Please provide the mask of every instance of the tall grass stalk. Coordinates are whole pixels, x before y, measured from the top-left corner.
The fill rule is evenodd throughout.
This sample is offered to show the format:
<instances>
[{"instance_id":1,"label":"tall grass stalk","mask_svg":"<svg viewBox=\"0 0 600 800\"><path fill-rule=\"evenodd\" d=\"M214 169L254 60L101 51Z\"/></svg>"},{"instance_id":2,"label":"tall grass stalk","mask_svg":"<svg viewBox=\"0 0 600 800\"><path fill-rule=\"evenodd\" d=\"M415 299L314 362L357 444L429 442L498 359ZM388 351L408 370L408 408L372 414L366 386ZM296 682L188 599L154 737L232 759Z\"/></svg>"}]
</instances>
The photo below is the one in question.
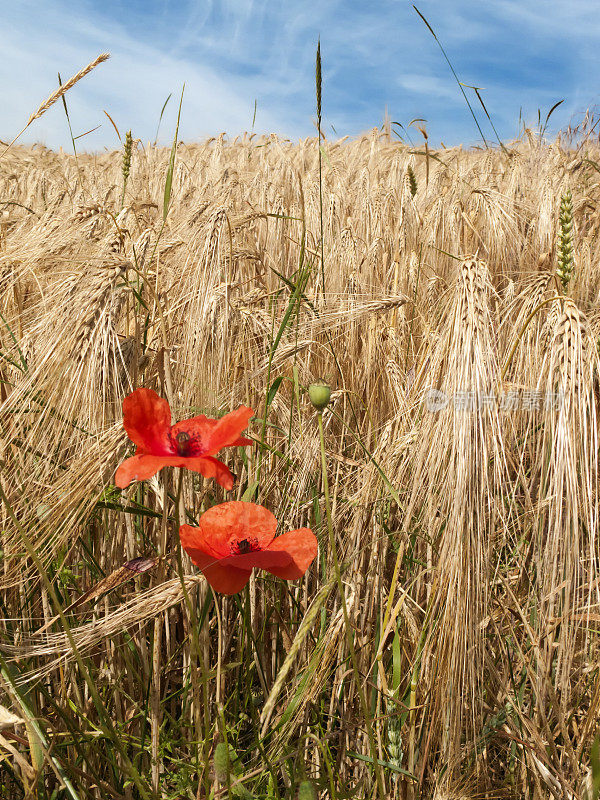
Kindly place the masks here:
<instances>
[{"instance_id":1,"label":"tall grass stalk","mask_svg":"<svg viewBox=\"0 0 600 800\"><path fill-rule=\"evenodd\" d=\"M138 771L128 758L122 742L116 731L103 703L95 683L83 661L71 632L71 628L63 611L61 603L42 563L29 536L14 514L12 507L0 481L0 497L9 516L19 532L22 543L29 557L35 565L50 599L54 613L59 617L62 629L65 633L82 677L88 688L95 707L102 721L104 734L111 740L121 757L123 767L135 784L143 800L150 800L150 796L147 792Z\"/></svg>"},{"instance_id":2,"label":"tall grass stalk","mask_svg":"<svg viewBox=\"0 0 600 800\"><path fill-rule=\"evenodd\" d=\"M421 12L413 4L413 8L426 25L439 47L448 65L468 107L479 133L487 149L488 144L484 134L480 126L476 116L464 90L463 85L460 81L449 58L446 53L441 43L430 24Z\"/></svg>"},{"instance_id":3,"label":"tall grass stalk","mask_svg":"<svg viewBox=\"0 0 600 800\"><path fill-rule=\"evenodd\" d=\"M323 295L325 292L325 273L324 250L323 208L322 175L322 132L321 128L322 120L322 66L321 61L320 38L317 45L316 60L316 68L315 72L316 84L317 129L318 135L318 153L319 175L319 203L320 237L321 271L322 289Z\"/></svg>"},{"instance_id":4,"label":"tall grass stalk","mask_svg":"<svg viewBox=\"0 0 600 800\"><path fill-rule=\"evenodd\" d=\"M331 556L343 614L344 629L349 650L356 687L365 724L376 778L378 796L383 800L386 796L381 768L379 764L377 749L369 707L365 694L354 644L354 635L351 625L347 607L345 586L343 582L337 549L337 544L333 526L329 489L327 461L323 428L323 409L318 407L317 416L321 461L321 475L325 505L329 549Z\"/></svg>"}]
</instances>

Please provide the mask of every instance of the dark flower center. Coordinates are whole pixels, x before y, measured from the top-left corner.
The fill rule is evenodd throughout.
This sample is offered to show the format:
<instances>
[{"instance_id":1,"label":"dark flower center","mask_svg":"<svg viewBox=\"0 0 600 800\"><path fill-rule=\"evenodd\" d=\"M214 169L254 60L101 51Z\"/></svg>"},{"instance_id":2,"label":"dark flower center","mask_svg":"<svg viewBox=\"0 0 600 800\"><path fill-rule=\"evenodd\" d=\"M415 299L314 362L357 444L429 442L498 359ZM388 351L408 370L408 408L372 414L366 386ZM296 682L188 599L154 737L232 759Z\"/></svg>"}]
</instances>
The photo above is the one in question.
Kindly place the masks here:
<instances>
[{"instance_id":1,"label":"dark flower center","mask_svg":"<svg viewBox=\"0 0 600 800\"><path fill-rule=\"evenodd\" d=\"M186 457L196 455L198 450L196 438L191 436L187 432L181 431L174 437L174 445L179 456Z\"/></svg>"},{"instance_id":2,"label":"dark flower center","mask_svg":"<svg viewBox=\"0 0 600 800\"><path fill-rule=\"evenodd\" d=\"M257 551L261 549L256 538L252 538L248 539L244 539L231 543L231 553L234 555L239 555Z\"/></svg>"}]
</instances>

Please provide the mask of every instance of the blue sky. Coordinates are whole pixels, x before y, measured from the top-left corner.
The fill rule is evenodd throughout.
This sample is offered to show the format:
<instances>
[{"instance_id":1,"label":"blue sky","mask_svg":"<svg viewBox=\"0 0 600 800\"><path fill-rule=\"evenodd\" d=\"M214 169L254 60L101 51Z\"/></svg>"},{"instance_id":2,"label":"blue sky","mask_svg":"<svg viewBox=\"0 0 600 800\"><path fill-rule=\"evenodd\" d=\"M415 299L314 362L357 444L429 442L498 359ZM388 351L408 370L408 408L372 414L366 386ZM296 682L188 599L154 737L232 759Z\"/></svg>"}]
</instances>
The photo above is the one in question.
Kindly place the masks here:
<instances>
[{"instance_id":1,"label":"blue sky","mask_svg":"<svg viewBox=\"0 0 600 800\"><path fill-rule=\"evenodd\" d=\"M166 141L173 136L178 95L186 82L180 134L187 142L225 131L231 136L250 129L257 100L255 130L299 138L315 133L314 67L316 42L322 37L324 130L331 137L357 134L381 124L386 108L391 118L407 125L413 117L425 117L431 142L470 145L480 141L472 118L436 42L407 0L114 0L97 1L17 0L3 3L0 31L0 83L3 95L0 138L9 139L20 130L32 111L56 88L58 70L64 81L104 50L113 56L66 95L75 135L101 124L101 129L78 141L81 150L118 147L117 136L102 111L107 110L123 134L130 127L135 137L153 141L161 108L169 93L174 93L163 118L160 140ZM531 124L561 98L566 100L552 118L554 130L599 101L600 19L598 0L417 0L416 4L431 23L463 82L484 87L483 97L502 138L511 140L518 132L520 107ZM29 128L22 141L67 147L71 146L62 104L58 104ZM487 136L494 138L475 97L470 94Z\"/></svg>"}]
</instances>

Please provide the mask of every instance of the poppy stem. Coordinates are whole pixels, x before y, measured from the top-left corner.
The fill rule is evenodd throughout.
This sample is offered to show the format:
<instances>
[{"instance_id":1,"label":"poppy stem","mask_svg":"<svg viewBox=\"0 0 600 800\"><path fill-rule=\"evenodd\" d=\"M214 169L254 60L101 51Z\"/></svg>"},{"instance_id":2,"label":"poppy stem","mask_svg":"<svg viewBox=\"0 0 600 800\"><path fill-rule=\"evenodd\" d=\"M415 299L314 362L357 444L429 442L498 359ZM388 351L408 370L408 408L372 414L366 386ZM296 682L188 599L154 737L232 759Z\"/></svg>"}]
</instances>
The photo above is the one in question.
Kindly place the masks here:
<instances>
[{"instance_id":1,"label":"poppy stem","mask_svg":"<svg viewBox=\"0 0 600 800\"><path fill-rule=\"evenodd\" d=\"M165 617L162 613L154 618L152 650L152 671L150 693L151 775L152 789L157 797L160 790L160 779L163 764L160 754L160 734L162 719L161 692L161 658L163 639L163 629L165 625ZM165 582L167 566L162 558L167 551L168 537L168 476L163 472L163 483L162 520L158 555L161 557L158 576L160 583Z\"/></svg>"},{"instance_id":2,"label":"poppy stem","mask_svg":"<svg viewBox=\"0 0 600 800\"><path fill-rule=\"evenodd\" d=\"M181 548L176 546L176 557L178 574L182 588L185 606L187 613L187 625L191 641L190 664L190 679L192 687L193 705L194 709L192 722L198 744L203 746L198 748L196 757L198 765L201 757L203 765L202 774L205 792L209 795L210 789L210 779L209 775L210 759L210 752L208 744L210 740L210 713L208 703L208 687L206 670L203 653L200 645L199 632L200 628L197 614L188 590L184 573ZM180 467L179 472L175 505L176 531L187 517L183 494L184 469ZM199 685L196 667L192 660L192 655L196 660L202 678ZM202 722L200 718L200 709L203 705L204 731L202 731ZM200 701L202 688L203 703ZM219 701L217 689L217 703Z\"/></svg>"},{"instance_id":3,"label":"poppy stem","mask_svg":"<svg viewBox=\"0 0 600 800\"><path fill-rule=\"evenodd\" d=\"M320 442L322 479L329 541L329 547L333 560L335 575L339 591L344 620L344 626L361 707L364 718L377 784L378 795L381 800L385 800L385 792L383 778L374 736L372 722L361 681L353 638L353 634L351 630L344 588L342 580L335 536L332 519L328 482L322 410L318 410L317 416Z\"/></svg>"}]
</instances>

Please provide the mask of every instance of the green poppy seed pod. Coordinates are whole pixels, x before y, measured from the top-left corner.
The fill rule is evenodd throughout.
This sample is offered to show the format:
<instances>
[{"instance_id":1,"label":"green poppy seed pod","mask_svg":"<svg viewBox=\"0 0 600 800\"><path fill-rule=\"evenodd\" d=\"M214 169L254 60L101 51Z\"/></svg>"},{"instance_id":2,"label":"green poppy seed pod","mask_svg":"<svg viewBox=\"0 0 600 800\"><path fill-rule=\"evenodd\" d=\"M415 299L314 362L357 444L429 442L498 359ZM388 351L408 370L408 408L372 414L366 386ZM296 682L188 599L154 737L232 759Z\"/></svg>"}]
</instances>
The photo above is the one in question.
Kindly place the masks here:
<instances>
[{"instance_id":1,"label":"green poppy seed pod","mask_svg":"<svg viewBox=\"0 0 600 800\"><path fill-rule=\"evenodd\" d=\"M317 381L309 386L308 391L311 402L316 409L320 411L324 409L329 404L331 395L331 387L323 381Z\"/></svg>"},{"instance_id":2,"label":"green poppy seed pod","mask_svg":"<svg viewBox=\"0 0 600 800\"><path fill-rule=\"evenodd\" d=\"M300 783L298 790L298 800L316 800L316 793L313 785L311 781L305 780Z\"/></svg>"}]
</instances>

